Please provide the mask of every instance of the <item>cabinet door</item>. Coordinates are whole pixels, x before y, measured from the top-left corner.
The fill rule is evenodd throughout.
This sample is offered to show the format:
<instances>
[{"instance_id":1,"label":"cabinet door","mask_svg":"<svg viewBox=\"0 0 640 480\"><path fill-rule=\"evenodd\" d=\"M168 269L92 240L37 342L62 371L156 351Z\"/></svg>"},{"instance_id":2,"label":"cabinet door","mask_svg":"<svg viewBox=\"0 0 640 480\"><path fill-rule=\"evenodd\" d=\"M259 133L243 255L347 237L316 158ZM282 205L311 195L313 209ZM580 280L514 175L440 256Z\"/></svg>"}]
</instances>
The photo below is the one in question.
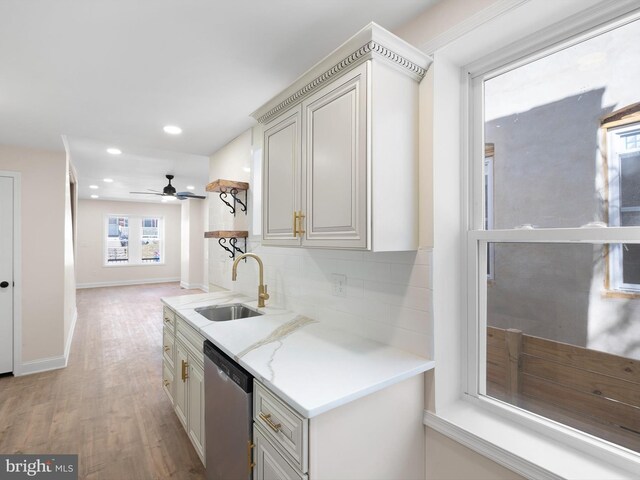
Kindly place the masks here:
<instances>
[{"instance_id":1,"label":"cabinet door","mask_svg":"<svg viewBox=\"0 0 640 480\"><path fill-rule=\"evenodd\" d=\"M306 216L306 232L302 245L321 247L367 248L368 204L367 178L368 150L367 146L368 90L367 81L370 62L366 62L320 90L303 102L304 129L302 210Z\"/></svg>"},{"instance_id":2,"label":"cabinet door","mask_svg":"<svg viewBox=\"0 0 640 480\"><path fill-rule=\"evenodd\" d=\"M173 331L165 327L163 330L163 358L172 369L174 365L174 353L175 335Z\"/></svg>"},{"instance_id":3,"label":"cabinet door","mask_svg":"<svg viewBox=\"0 0 640 480\"><path fill-rule=\"evenodd\" d=\"M188 370L188 408L189 415L188 418L188 433L199 455L204 462L205 435L204 412L204 375L203 368L190 359Z\"/></svg>"},{"instance_id":4,"label":"cabinet door","mask_svg":"<svg viewBox=\"0 0 640 480\"><path fill-rule=\"evenodd\" d=\"M174 380L175 386L174 395L174 404L176 413L179 419L186 428L187 426L187 411L188 406L187 402L188 398L188 380L184 374L185 370L185 363L187 366L189 361L186 347L183 346L181 342L175 341L175 371Z\"/></svg>"},{"instance_id":5,"label":"cabinet door","mask_svg":"<svg viewBox=\"0 0 640 480\"><path fill-rule=\"evenodd\" d=\"M295 234L294 228L294 213L300 209L301 149L301 111L300 106L265 125L263 153L263 243L275 245L300 245L300 237Z\"/></svg>"},{"instance_id":6,"label":"cabinet door","mask_svg":"<svg viewBox=\"0 0 640 480\"><path fill-rule=\"evenodd\" d=\"M174 391L175 385L173 372L172 367L168 365L167 361L163 361L163 389L167 395L172 405L174 405Z\"/></svg>"},{"instance_id":7,"label":"cabinet door","mask_svg":"<svg viewBox=\"0 0 640 480\"><path fill-rule=\"evenodd\" d=\"M254 444L255 448L254 459L255 465L254 476L254 480L302 480L308 478L297 471L287 462L279 451L271 444L256 426L254 429Z\"/></svg>"}]
</instances>

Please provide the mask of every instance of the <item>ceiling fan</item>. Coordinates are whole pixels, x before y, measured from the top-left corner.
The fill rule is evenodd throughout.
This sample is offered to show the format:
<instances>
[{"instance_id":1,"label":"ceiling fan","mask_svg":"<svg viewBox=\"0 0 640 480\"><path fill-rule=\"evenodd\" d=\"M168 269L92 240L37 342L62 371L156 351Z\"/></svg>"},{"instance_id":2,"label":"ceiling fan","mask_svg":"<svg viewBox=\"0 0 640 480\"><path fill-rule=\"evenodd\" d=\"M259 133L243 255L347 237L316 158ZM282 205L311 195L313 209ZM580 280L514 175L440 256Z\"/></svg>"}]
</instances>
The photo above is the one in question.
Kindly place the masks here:
<instances>
[{"instance_id":1,"label":"ceiling fan","mask_svg":"<svg viewBox=\"0 0 640 480\"><path fill-rule=\"evenodd\" d=\"M144 194L148 195L169 196L174 197L180 200L185 200L190 198L199 199L204 199L207 197L194 194L190 192L176 192L175 186L172 186L171 182L174 177L174 175L167 174L166 177L169 181L168 185L164 187L162 192L157 191L149 189L149 192L130 192L130 194Z\"/></svg>"}]
</instances>

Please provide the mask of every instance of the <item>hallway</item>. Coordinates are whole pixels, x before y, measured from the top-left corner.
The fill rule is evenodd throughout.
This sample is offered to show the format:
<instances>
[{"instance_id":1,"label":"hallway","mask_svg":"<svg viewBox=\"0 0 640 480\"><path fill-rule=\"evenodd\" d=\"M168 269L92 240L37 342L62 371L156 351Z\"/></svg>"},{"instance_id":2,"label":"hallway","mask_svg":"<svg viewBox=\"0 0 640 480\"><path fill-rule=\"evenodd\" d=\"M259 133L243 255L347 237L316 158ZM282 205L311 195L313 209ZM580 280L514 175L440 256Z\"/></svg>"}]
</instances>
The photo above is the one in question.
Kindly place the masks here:
<instances>
[{"instance_id":1,"label":"hallway","mask_svg":"<svg viewBox=\"0 0 640 480\"><path fill-rule=\"evenodd\" d=\"M79 479L204 479L204 469L185 432L161 387L162 349L162 308L159 297L202 292L198 290L183 290L176 284L163 284L87 289L77 291L78 318L67 368L23 377L0 376L0 453L79 454Z\"/></svg>"}]
</instances>

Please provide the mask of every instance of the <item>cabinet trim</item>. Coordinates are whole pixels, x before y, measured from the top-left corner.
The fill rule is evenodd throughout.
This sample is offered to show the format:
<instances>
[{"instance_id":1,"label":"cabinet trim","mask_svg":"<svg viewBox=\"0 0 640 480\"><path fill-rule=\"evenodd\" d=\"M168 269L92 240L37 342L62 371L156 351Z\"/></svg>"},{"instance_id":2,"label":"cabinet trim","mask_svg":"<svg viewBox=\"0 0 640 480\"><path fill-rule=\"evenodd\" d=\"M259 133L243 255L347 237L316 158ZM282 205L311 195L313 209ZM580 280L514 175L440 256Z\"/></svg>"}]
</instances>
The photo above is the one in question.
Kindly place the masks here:
<instances>
[{"instance_id":1,"label":"cabinet trim","mask_svg":"<svg viewBox=\"0 0 640 480\"><path fill-rule=\"evenodd\" d=\"M264 123L274 116L290 107L294 105L332 79L336 76L370 58L376 57L384 59L393 63L419 81L425 76L427 69L420 66L396 52L390 48L372 40L368 42L299 89L265 113L259 116L253 115L259 123Z\"/></svg>"}]
</instances>

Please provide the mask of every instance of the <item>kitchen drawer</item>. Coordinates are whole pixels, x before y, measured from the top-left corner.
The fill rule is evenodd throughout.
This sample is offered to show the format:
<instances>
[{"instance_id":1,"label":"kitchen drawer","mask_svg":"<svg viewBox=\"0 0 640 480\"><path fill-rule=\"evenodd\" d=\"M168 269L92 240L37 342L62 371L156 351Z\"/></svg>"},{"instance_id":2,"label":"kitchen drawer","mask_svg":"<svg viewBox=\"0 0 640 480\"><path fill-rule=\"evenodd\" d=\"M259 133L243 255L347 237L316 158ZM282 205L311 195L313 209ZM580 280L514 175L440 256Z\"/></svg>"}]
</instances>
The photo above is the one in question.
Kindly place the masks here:
<instances>
[{"instance_id":1,"label":"kitchen drawer","mask_svg":"<svg viewBox=\"0 0 640 480\"><path fill-rule=\"evenodd\" d=\"M176 330L175 329L175 314L172 310L165 306L163 310L163 319L164 325L172 331Z\"/></svg>"},{"instance_id":2,"label":"kitchen drawer","mask_svg":"<svg viewBox=\"0 0 640 480\"><path fill-rule=\"evenodd\" d=\"M176 316L176 336L184 345L189 351L192 356L203 366L204 364L203 344L205 339L201 334L194 329L183 319L179 316Z\"/></svg>"},{"instance_id":3,"label":"kitchen drawer","mask_svg":"<svg viewBox=\"0 0 640 480\"><path fill-rule=\"evenodd\" d=\"M253 414L255 423L260 425L274 443L287 455L290 462L305 474L308 470L308 451L307 447L308 431L308 420L299 415L257 381L254 379L254 403Z\"/></svg>"},{"instance_id":4,"label":"kitchen drawer","mask_svg":"<svg viewBox=\"0 0 640 480\"><path fill-rule=\"evenodd\" d=\"M169 398L173 406L174 403L174 377L172 371L172 369L165 360L163 363L163 389Z\"/></svg>"},{"instance_id":5,"label":"kitchen drawer","mask_svg":"<svg viewBox=\"0 0 640 480\"><path fill-rule=\"evenodd\" d=\"M254 445L255 449L254 453L255 471L254 479L259 480L306 480L308 475L303 475L290 465L288 461L268 439L268 434L263 433L257 425L254 429Z\"/></svg>"},{"instance_id":6,"label":"kitchen drawer","mask_svg":"<svg viewBox=\"0 0 640 480\"><path fill-rule=\"evenodd\" d=\"M172 367L174 366L175 348L175 339L173 331L168 327L163 328L163 357L166 362Z\"/></svg>"}]
</instances>

